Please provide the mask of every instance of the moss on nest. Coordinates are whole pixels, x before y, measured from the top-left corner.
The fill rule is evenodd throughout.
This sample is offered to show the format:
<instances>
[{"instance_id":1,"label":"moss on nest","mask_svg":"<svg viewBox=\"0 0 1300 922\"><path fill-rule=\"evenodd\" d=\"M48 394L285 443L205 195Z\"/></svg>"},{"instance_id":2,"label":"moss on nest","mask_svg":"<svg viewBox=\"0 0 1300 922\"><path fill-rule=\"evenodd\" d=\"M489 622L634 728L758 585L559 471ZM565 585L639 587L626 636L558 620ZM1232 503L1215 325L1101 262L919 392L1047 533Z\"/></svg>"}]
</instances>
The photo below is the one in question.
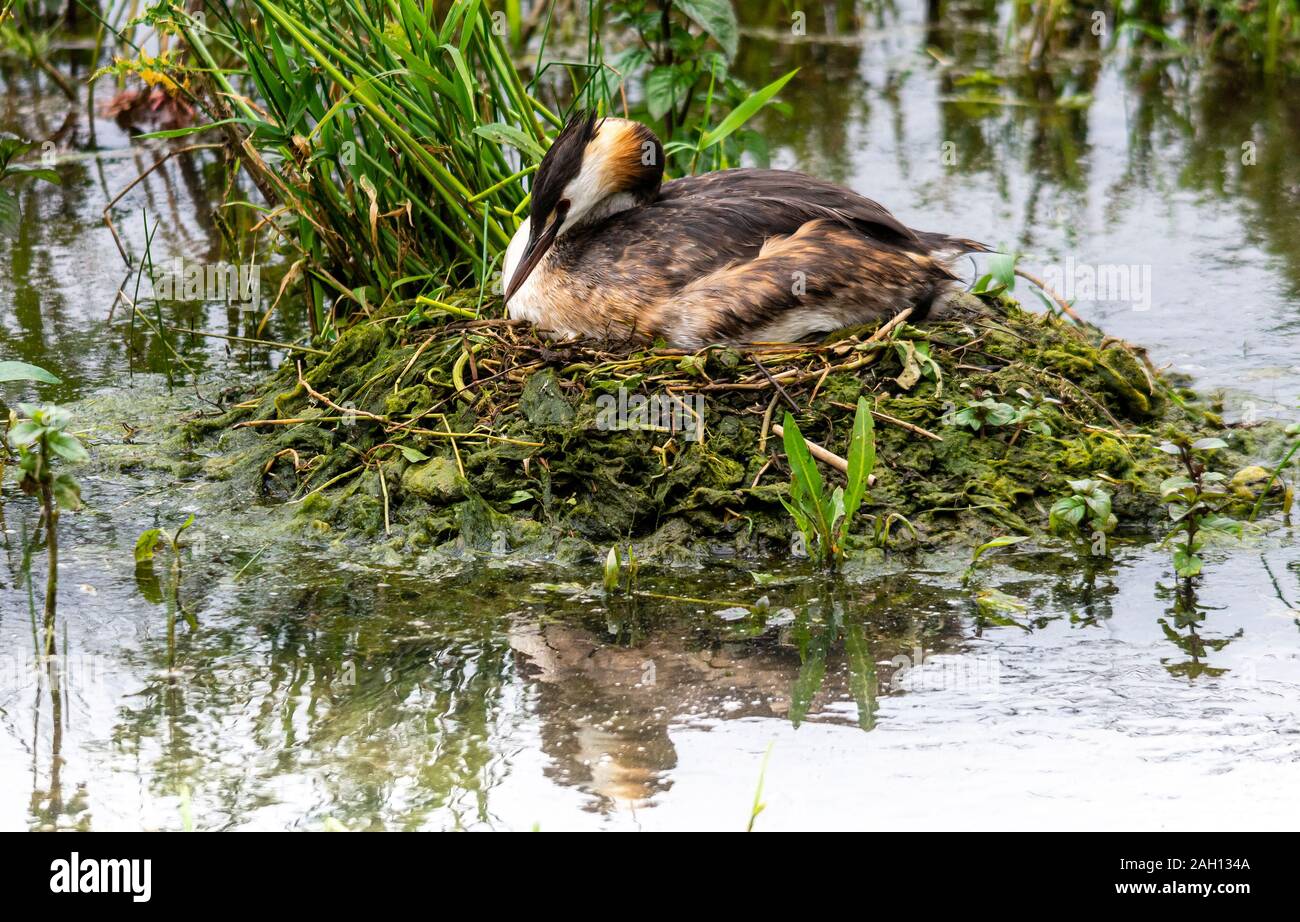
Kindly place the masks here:
<instances>
[{"instance_id":1,"label":"moss on nest","mask_svg":"<svg viewBox=\"0 0 1300 922\"><path fill-rule=\"evenodd\" d=\"M790 476L772 426L792 404L805 437L842 455L856 398L865 393L876 411L877 478L857 527L866 532L872 514L899 512L917 528L922 543L969 542L997 532L1041 533L1051 501L1068 492L1067 480L1098 477L1111 485L1121 526L1148 528L1163 514L1155 486L1173 470L1157 444L1176 433L1231 435L1216 416L1192 405L1152 369L1140 349L1050 316L1031 314L1004 299L975 305L952 320L845 332L819 345L628 351L548 342L520 323L487 320L412 327L398 314L373 316L345 332L326 356L287 363L249 399L223 417L191 423L189 437L217 463L221 451L238 451L244 462L219 473L246 478L249 491L287 503L316 527L387 540L412 550L449 545L581 557L615 542L635 541L645 556L667 559L709 553L762 552L787 548L792 526L780 504ZM703 410L699 429L688 411L678 432L609 426L622 390L622 406L635 412L638 397L680 401Z\"/></svg>"}]
</instances>

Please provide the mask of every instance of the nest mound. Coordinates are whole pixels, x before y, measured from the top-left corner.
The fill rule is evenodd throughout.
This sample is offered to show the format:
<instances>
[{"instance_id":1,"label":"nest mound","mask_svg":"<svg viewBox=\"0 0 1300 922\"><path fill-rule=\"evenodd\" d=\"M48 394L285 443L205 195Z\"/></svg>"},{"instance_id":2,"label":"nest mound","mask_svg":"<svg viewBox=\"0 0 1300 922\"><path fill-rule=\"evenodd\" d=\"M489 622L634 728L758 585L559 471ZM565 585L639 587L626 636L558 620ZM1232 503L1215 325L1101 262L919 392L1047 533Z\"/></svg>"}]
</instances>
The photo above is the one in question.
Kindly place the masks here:
<instances>
[{"instance_id":1,"label":"nest mound","mask_svg":"<svg viewBox=\"0 0 1300 922\"><path fill-rule=\"evenodd\" d=\"M1158 441L1177 434L1223 434L1221 423L1152 369L1141 349L1049 315L1031 314L1005 298L978 303L956 318L914 326L899 317L878 329L848 330L818 344L629 351L545 341L526 325L504 320L450 320L433 324L395 312L362 320L345 332L327 353L288 362L251 397L220 418L190 423L191 438L218 436L220 453L209 456L208 472L247 478L247 487L270 501L289 503L317 529L386 540L396 549L480 548L580 558L619 542L633 542L642 558L696 558L702 553L759 553L788 550L793 526L779 501L789 489L789 470L774 426L791 410L807 440L843 455L858 395L866 395L875 415L878 465L854 532L870 535L873 516L904 515L925 545L976 540L996 532L1042 533L1052 500L1069 493L1068 481L1092 477L1110 483L1121 527L1149 527L1163 514L1156 485L1173 470Z\"/></svg>"}]
</instances>

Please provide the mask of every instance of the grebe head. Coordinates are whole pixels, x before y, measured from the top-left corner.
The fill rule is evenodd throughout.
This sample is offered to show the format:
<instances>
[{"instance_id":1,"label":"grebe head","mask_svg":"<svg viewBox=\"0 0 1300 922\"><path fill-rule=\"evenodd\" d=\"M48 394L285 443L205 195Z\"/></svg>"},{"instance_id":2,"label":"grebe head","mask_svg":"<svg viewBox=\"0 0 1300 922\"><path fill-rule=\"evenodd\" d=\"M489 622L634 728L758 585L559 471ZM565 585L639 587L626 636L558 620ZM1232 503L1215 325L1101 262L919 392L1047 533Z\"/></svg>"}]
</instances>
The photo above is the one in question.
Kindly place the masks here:
<instances>
[{"instance_id":1,"label":"grebe head","mask_svg":"<svg viewBox=\"0 0 1300 922\"><path fill-rule=\"evenodd\" d=\"M509 279L504 300L509 301L560 235L572 229L604 219L620 211L646 203L656 196L663 178L663 146L650 128L633 121L613 117L598 119L593 110L579 110L569 120L543 158L533 182L531 208L526 242L521 253L512 245L506 259L506 273Z\"/></svg>"}]
</instances>

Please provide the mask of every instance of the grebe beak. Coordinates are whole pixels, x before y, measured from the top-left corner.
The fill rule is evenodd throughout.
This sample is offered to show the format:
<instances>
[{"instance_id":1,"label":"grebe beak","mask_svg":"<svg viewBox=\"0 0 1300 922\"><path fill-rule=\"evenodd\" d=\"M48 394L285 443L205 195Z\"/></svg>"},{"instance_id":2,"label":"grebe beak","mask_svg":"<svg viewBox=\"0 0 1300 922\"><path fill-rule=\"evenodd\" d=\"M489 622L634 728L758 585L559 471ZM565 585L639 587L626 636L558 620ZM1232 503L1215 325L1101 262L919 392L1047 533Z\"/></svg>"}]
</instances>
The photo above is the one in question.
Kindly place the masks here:
<instances>
[{"instance_id":1,"label":"grebe beak","mask_svg":"<svg viewBox=\"0 0 1300 922\"><path fill-rule=\"evenodd\" d=\"M537 227L531 225L529 238L521 261L508 285L504 299L507 303L536 267L554 242L565 215L557 211L545 229L539 233Z\"/></svg>"}]
</instances>

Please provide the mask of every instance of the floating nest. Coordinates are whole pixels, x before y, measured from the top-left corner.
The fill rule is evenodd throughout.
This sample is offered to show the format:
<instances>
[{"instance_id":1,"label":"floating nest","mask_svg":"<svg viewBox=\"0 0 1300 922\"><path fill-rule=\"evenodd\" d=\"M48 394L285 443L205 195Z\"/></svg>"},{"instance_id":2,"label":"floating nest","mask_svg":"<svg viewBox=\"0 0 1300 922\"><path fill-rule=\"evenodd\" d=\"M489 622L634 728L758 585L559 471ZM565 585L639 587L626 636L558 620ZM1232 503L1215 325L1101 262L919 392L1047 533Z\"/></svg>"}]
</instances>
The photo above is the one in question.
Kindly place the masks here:
<instances>
[{"instance_id":1,"label":"floating nest","mask_svg":"<svg viewBox=\"0 0 1300 922\"><path fill-rule=\"evenodd\" d=\"M1008 533L1044 533L1052 501L1070 492L1069 480L1096 479L1109 484L1121 529L1149 530L1164 517L1157 487L1174 463L1157 445L1170 436L1220 434L1244 452L1244 431L1227 432L1218 418L1151 367L1143 350L1056 316L1028 313L1006 297L972 302L956 316L913 326L903 314L878 328L846 330L821 343L682 350L555 343L518 321L458 319L457 301L442 321L394 311L361 320L330 348L290 360L252 396L219 418L191 421L188 436L207 457L207 473L242 479L250 495L286 505L318 531L377 539L400 551L481 549L580 559L631 542L642 559L699 559L702 555L788 552L793 526L782 506L790 475L777 429L788 411L830 464L845 454L856 400L865 395L874 411L878 461L874 481L854 529L860 543L873 541L875 517L903 516L914 528L893 529L894 540L932 546Z\"/></svg>"}]
</instances>

